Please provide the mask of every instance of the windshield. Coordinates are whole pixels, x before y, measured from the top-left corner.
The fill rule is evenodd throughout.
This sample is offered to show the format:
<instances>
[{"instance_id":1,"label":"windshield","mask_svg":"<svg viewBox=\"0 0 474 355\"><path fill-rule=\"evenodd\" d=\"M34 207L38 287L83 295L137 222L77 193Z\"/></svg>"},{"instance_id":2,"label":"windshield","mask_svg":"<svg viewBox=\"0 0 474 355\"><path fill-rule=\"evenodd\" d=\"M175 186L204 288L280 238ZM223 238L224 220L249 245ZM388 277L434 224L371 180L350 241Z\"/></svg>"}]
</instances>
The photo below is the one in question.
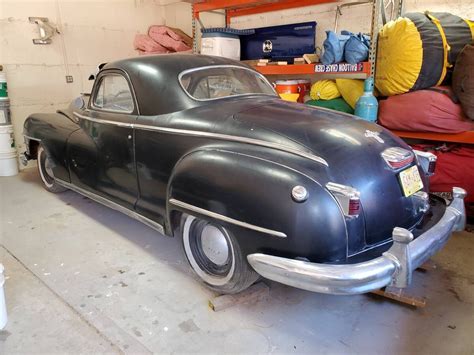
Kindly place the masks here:
<instances>
[{"instance_id":1,"label":"windshield","mask_svg":"<svg viewBox=\"0 0 474 355\"><path fill-rule=\"evenodd\" d=\"M184 90L193 98L199 100L209 100L239 95L260 94L276 96L274 89L262 75L254 71L242 67L232 66L213 66L194 69L186 71L180 74L179 80Z\"/></svg>"}]
</instances>

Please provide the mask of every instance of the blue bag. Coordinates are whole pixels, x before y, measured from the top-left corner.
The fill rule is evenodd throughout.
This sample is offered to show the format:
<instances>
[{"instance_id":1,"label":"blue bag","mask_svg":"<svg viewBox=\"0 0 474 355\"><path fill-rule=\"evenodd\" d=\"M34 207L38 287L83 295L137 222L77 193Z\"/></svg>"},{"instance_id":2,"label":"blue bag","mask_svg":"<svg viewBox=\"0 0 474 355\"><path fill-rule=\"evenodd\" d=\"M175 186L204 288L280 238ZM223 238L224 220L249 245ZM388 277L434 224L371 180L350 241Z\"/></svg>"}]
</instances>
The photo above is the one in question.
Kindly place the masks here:
<instances>
[{"instance_id":1,"label":"blue bag","mask_svg":"<svg viewBox=\"0 0 474 355\"><path fill-rule=\"evenodd\" d=\"M345 61L351 64L354 64L368 60L369 51L370 45L370 37L360 33L357 35L351 35L345 44L344 53Z\"/></svg>"},{"instance_id":2,"label":"blue bag","mask_svg":"<svg viewBox=\"0 0 474 355\"><path fill-rule=\"evenodd\" d=\"M331 64L342 62L344 59L344 49L346 41L350 38L351 33L346 31L342 31L341 35L337 35L334 31L326 31L327 37L323 44L324 50L323 54L321 58L321 62L326 65Z\"/></svg>"}]
</instances>

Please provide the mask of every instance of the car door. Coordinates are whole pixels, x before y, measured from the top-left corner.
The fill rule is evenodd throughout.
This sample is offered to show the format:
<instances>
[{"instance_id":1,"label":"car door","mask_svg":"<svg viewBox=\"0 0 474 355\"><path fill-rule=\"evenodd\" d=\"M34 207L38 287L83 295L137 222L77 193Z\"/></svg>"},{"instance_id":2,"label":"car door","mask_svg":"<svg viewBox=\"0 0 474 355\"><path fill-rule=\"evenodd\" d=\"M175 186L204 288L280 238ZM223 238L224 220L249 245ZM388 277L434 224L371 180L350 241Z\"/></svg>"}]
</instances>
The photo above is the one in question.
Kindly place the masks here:
<instances>
[{"instance_id":1,"label":"car door","mask_svg":"<svg viewBox=\"0 0 474 355\"><path fill-rule=\"evenodd\" d=\"M134 153L134 135L133 124L137 118L138 110L132 87L124 73L110 70L101 72L96 80L88 107L76 113L81 129L73 133L68 140L68 154L71 182L76 186L97 194L132 210L138 197L138 184L137 180Z\"/></svg>"}]
</instances>

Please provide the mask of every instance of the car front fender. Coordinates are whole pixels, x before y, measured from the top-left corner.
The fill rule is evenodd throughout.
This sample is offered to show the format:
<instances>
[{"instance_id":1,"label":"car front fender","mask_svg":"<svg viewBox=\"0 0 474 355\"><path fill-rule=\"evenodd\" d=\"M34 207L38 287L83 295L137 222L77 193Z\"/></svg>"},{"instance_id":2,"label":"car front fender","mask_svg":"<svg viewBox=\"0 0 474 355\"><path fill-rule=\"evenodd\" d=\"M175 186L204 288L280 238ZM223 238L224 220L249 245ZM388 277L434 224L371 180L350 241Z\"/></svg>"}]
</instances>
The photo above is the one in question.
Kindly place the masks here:
<instances>
[{"instance_id":1,"label":"car front fender","mask_svg":"<svg viewBox=\"0 0 474 355\"><path fill-rule=\"evenodd\" d=\"M314 179L294 169L278 163L250 155L223 150L212 149L193 152L184 157L177 165L172 174L168 188L167 201L168 220L173 221L172 214L176 211L197 215L202 218L217 222L232 230L245 254L260 251L271 252L275 255L298 257L327 262L346 259L347 253L347 233L345 221L338 205L331 194ZM309 193L306 202L297 202L292 199L291 190L298 185L304 186Z\"/></svg>"}]
</instances>

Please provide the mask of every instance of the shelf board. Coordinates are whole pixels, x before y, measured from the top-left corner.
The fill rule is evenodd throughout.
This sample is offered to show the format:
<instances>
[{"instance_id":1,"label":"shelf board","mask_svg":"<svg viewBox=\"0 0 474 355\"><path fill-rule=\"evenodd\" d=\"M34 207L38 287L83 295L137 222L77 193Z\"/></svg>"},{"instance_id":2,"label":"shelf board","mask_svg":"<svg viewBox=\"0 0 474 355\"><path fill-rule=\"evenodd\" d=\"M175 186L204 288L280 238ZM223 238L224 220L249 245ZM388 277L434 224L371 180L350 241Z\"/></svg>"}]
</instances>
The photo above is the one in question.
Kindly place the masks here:
<instances>
[{"instance_id":1,"label":"shelf board","mask_svg":"<svg viewBox=\"0 0 474 355\"><path fill-rule=\"evenodd\" d=\"M264 75L310 75L308 74L317 75L332 75L347 78L353 78L364 79L370 75L370 62L361 62L363 63L354 64L342 63L330 65L324 65L319 63L313 64L282 65L253 66L255 69Z\"/></svg>"},{"instance_id":2,"label":"shelf board","mask_svg":"<svg viewBox=\"0 0 474 355\"><path fill-rule=\"evenodd\" d=\"M194 2L193 6L193 10L195 18L199 18L199 13L202 12L220 10L226 10L226 23L229 24L232 17L242 16L265 12L276 11L293 8L316 5L326 3L336 2L336 0L201 0L203 1Z\"/></svg>"},{"instance_id":3,"label":"shelf board","mask_svg":"<svg viewBox=\"0 0 474 355\"><path fill-rule=\"evenodd\" d=\"M406 138L426 140L437 141L458 143L469 144L474 144L474 131L470 131L454 134L437 133L421 132L413 132L405 131L391 130L391 132L398 136L402 138Z\"/></svg>"}]
</instances>

